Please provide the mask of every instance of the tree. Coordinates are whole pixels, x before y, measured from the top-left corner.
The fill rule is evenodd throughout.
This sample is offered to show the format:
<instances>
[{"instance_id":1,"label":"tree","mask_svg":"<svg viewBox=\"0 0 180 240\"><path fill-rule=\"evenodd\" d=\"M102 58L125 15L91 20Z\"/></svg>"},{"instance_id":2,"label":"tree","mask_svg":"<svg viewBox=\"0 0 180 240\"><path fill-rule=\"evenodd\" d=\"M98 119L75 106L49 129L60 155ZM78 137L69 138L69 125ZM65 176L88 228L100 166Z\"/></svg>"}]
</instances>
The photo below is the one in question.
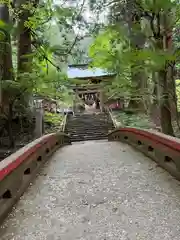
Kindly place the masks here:
<instances>
[{"instance_id":1,"label":"tree","mask_svg":"<svg viewBox=\"0 0 180 240\"><path fill-rule=\"evenodd\" d=\"M107 26L104 32L105 39L102 41L107 43L102 50L102 44L99 45L98 36L90 51L91 57L94 57L94 62L96 66L98 65L109 69L118 73L118 78L116 78L111 87L121 90L122 85L127 87L126 92L129 92L133 96L134 89L141 100L142 96L147 100L148 104L152 98L151 95L154 92L160 108L160 115L162 131L167 134L174 135L172 125L172 101L174 101L176 106L176 98L174 76L175 76L174 69L178 54L174 52L174 46L171 44L172 40L172 30L176 24L174 20L178 18L179 11L174 12L174 8L179 9L179 1L175 1L171 2L170 0L162 1L148 1L144 0L140 1L126 1L125 5L123 1L118 1L103 1L104 6L111 6L111 10L115 13L110 15L111 20L107 25L109 34L107 34ZM156 89L153 90L153 85L160 90L158 96L156 94ZM146 74L148 74L148 84L142 80L146 79ZM117 38L113 39L114 32ZM106 62L102 59L106 59ZM157 77L152 77L152 75Z\"/></svg>"},{"instance_id":2,"label":"tree","mask_svg":"<svg viewBox=\"0 0 180 240\"><path fill-rule=\"evenodd\" d=\"M10 31L11 27L10 23L9 12L9 5L5 3L1 4L0 5L0 73L1 81L7 80L11 80L13 79L13 75L12 56L11 42Z\"/></svg>"},{"instance_id":3,"label":"tree","mask_svg":"<svg viewBox=\"0 0 180 240\"><path fill-rule=\"evenodd\" d=\"M54 6L49 2L42 3L38 4L38 1L31 2L27 1L13 1L12 6L8 3L1 4L0 13L0 45L1 49L0 53L1 69L0 75L2 80L1 82L3 94L3 103L1 107L1 115L0 117L3 123L1 124L0 135L5 135L9 136L9 147L15 147L15 137L13 127L13 122L15 117L21 118L21 116L26 116L27 119L30 119L31 112L30 108L29 101L33 95L39 95L52 98L61 99L66 98L70 91L68 89L69 87L67 79L62 69L63 64L66 63L66 58L71 52L74 46L71 42L64 41L62 45L63 52L59 53L63 58L63 62L57 62L55 56L56 49L51 47L45 36L45 32L51 25L51 20L56 17L57 11L53 11ZM61 15L68 19L67 12L68 8L61 7ZM15 43L13 46L13 53L11 49L11 35ZM74 10L70 9L71 14L69 17L73 15ZM12 58L14 62L14 70L12 63ZM64 27L64 23L60 24ZM11 14L9 16L9 9Z\"/></svg>"},{"instance_id":4,"label":"tree","mask_svg":"<svg viewBox=\"0 0 180 240\"><path fill-rule=\"evenodd\" d=\"M163 54L164 59L161 65L157 70L158 74L158 80L160 88L160 115L162 131L167 134L174 135L172 124L172 120L171 103L170 99L173 99L175 95L175 88L172 86L175 86L174 81L174 73L170 71L172 70L171 65L174 60L172 58L172 47L171 42L173 23L173 18L172 13L173 5L170 0L167 0L163 2L154 1L155 5L152 6L152 2L148 5L149 9L145 8L142 4L139 7L142 13L142 17L148 17L151 30L153 36L153 40L154 50L159 54Z\"/></svg>"},{"instance_id":5,"label":"tree","mask_svg":"<svg viewBox=\"0 0 180 240\"><path fill-rule=\"evenodd\" d=\"M28 25L29 18L31 17L32 13L31 13L36 6L36 2L38 1L31 1L26 0L22 1L17 1L16 6L16 11L18 11L18 18L17 20L18 24L17 28L18 36L17 35L18 43L18 71L19 73L24 72L30 72L32 69L32 57L30 57L30 54L32 54L31 43L31 29Z\"/></svg>"}]
</instances>

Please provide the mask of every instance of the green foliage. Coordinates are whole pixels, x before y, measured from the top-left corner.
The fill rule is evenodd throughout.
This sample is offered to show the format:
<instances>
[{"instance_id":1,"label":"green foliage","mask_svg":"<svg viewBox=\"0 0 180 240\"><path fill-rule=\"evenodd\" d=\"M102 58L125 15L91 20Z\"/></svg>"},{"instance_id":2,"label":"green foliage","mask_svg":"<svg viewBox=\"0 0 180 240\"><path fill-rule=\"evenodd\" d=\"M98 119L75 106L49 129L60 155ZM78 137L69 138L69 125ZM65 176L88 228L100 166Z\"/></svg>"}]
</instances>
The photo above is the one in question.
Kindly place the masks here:
<instances>
[{"instance_id":1,"label":"green foliage","mask_svg":"<svg viewBox=\"0 0 180 240\"><path fill-rule=\"evenodd\" d=\"M177 99L177 103L178 111L180 111L180 79L177 79L176 82L176 89Z\"/></svg>"},{"instance_id":2,"label":"green foliage","mask_svg":"<svg viewBox=\"0 0 180 240\"><path fill-rule=\"evenodd\" d=\"M53 0L41 1L18 1L0 0L1 5L0 14L0 72L2 81L1 85L0 94L2 97L1 112L6 122L5 124L12 147L14 143L12 127L12 117L25 115L29 117L28 113L33 113L31 106L33 97L52 98L58 101L64 102L68 105L72 105L73 94L66 74L66 70L70 55L72 60L78 62L82 56L82 52L77 49L78 42L81 40L83 31L88 32L88 24L84 21L83 10L85 1L77 6L73 6L65 1L63 4L56 5ZM45 120L53 125L59 125L62 119L60 115L45 113ZM20 62L24 66L27 62L27 67L17 69ZM24 37L25 42L18 40ZM0 127L4 128L4 125Z\"/></svg>"},{"instance_id":3,"label":"green foliage","mask_svg":"<svg viewBox=\"0 0 180 240\"><path fill-rule=\"evenodd\" d=\"M90 57L93 59L93 66L99 67L103 67L107 69L113 70L117 70L117 66L119 66L120 60L121 60L119 54L119 53L124 51L124 49L123 48L126 42L126 38L124 36L122 30L121 32L111 28L106 28L105 31L98 36L97 37L94 42L91 46L89 52Z\"/></svg>"},{"instance_id":4,"label":"green foliage","mask_svg":"<svg viewBox=\"0 0 180 240\"><path fill-rule=\"evenodd\" d=\"M121 126L130 127L141 128L145 129L149 129L153 128L153 124L150 121L148 116L144 114L129 114L122 112L119 113L115 112L114 111L113 115L116 121L121 123Z\"/></svg>"},{"instance_id":5,"label":"green foliage","mask_svg":"<svg viewBox=\"0 0 180 240\"><path fill-rule=\"evenodd\" d=\"M122 8L127 13L131 10L127 8L127 1L114 1L117 3L101 0L97 1L93 0L90 1L90 6L94 6L95 14L101 15L100 11L110 5L109 23L106 21L100 32L93 30L95 23L88 24L83 15L83 9L84 5L79 5L79 9L70 4L64 4L60 5L54 4L52 0L48 0L44 2L39 2L36 6L31 2L21 1L17 1L17 7L10 7L9 2L6 0L10 10L10 14L13 24L7 24L0 19L0 42L5 41L8 34L13 35L12 59L13 57L13 78L2 83L2 89L8 99L9 103L13 103L15 106L22 105L26 106L30 96L34 95L38 96L51 98L72 104L73 95L65 71L69 60L77 62L82 61L83 52L80 42L88 32L91 37L97 32L96 38L89 50L89 56L93 61L92 66L104 68L111 72L117 73L111 84L106 87L107 94L117 96L122 94L126 96L130 96L134 94L134 88L136 90L135 94L139 96L144 94L150 96L154 81L151 76L152 72L158 72L166 65L176 61L179 68L179 32L174 33L174 40L177 51L166 51L161 47L157 46L157 38L155 33L159 30L157 24L159 20L155 17L159 14L168 16L168 29L179 28L180 5L178 0L147 0L133 1L136 5L136 14L141 13L141 20L130 27L123 13ZM32 53L25 53L24 57L32 60L32 66L30 71L21 73L17 72L17 41L20 29L17 25L24 13L29 13L28 21L26 18L24 26L30 29L32 44ZM133 36L144 36L146 44L135 46ZM142 75L148 78L147 83L142 92L139 86L139 79ZM160 26L160 34L164 33L163 26ZM74 80L74 84L79 84L78 80ZM152 30L152 22L156 28ZM116 5L117 9L111 5ZM132 81L134 75L135 81ZM136 84L139 88L135 88Z\"/></svg>"},{"instance_id":6,"label":"green foliage","mask_svg":"<svg viewBox=\"0 0 180 240\"><path fill-rule=\"evenodd\" d=\"M147 84L152 88L153 83L151 77L152 72L157 72L164 68L168 63L177 62L179 59L179 50L173 51L166 51L162 48L157 47L155 43L157 39L153 38L152 25L150 20L153 12L154 16L160 12L163 19L163 14L168 12L168 18L169 28L172 30L175 24L175 19L179 19L180 14L178 1L162 0L158 1L142 0L135 3L137 8L144 17L141 18L141 28L137 29L131 29L132 32L138 34L139 40L143 34L144 36L146 45L142 47L137 47L135 48L131 45L133 40L131 38L129 32L128 24L124 25L120 15L124 13L118 12L119 17L113 24L109 23L108 27L105 27L102 31L96 38L90 48L89 55L93 60L92 66L103 68L118 74L114 79L111 85L107 86L107 91L109 95L116 93L118 94L130 95L134 90L134 86L139 84L139 76L143 74L148 79ZM157 23L154 17L154 30L158 31ZM113 11L110 17L113 18L113 13L117 13L115 9L111 7L109 11ZM140 89L136 89L136 94L141 94ZM174 16L170 13L175 7ZM115 6L121 6L121 1ZM176 34L176 39L178 38L179 34ZM133 76L138 76L134 79L133 81ZM151 92L147 91L151 96ZM127 5L122 7L127 8ZM179 24L177 21L176 26ZM129 12L129 9L125 10ZM164 34L163 32L159 34Z\"/></svg>"},{"instance_id":7,"label":"green foliage","mask_svg":"<svg viewBox=\"0 0 180 240\"><path fill-rule=\"evenodd\" d=\"M59 114L55 113L52 113L45 111L44 118L44 122L50 124L50 125L55 127L58 126L60 127L60 125L63 119L63 116Z\"/></svg>"}]
</instances>

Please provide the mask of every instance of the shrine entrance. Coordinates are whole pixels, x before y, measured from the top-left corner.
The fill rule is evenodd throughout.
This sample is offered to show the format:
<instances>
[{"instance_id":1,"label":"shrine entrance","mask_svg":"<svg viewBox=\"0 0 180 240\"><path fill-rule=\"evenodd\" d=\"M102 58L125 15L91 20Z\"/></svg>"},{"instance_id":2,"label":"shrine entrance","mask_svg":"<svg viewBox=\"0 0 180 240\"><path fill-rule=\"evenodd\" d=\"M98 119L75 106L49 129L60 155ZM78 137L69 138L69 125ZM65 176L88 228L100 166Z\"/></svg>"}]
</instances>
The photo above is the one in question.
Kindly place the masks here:
<instances>
[{"instance_id":1,"label":"shrine entrance","mask_svg":"<svg viewBox=\"0 0 180 240\"><path fill-rule=\"evenodd\" d=\"M100 109L100 105L99 94L98 92L86 93L87 92L83 93L80 93L78 94L79 98L83 101L85 105L92 106L94 105L96 109Z\"/></svg>"},{"instance_id":2,"label":"shrine entrance","mask_svg":"<svg viewBox=\"0 0 180 240\"><path fill-rule=\"evenodd\" d=\"M77 104L79 98L84 106L84 110L90 110L103 111L104 104L104 100L102 96L102 89L97 88L97 86L95 86L95 89L91 89L87 89L87 87L78 86L74 87L75 98L74 105L75 107ZM92 86L90 87L92 88Z\"/></svg>"},{"instance_id":3,"label":"shrine entrance","mask_svg":"<svg viewBox=\"0 0 180 240\"><path fill-rule=\"evenodd\" d=\"M71 86L74 92L74 99L73 108L75 113L79 109L78 105L80 101L81 102L80 106L84 105L84 109L95 109L100 111L104 111L104 104L106 100L104 88L112 79L115 75L116 74L110 74L101 69L97 68L88 68L88 64L81 64L77 65L69 65L68 70L68 77L72 83L72 85Z\"/></svg>"}]
</instances>

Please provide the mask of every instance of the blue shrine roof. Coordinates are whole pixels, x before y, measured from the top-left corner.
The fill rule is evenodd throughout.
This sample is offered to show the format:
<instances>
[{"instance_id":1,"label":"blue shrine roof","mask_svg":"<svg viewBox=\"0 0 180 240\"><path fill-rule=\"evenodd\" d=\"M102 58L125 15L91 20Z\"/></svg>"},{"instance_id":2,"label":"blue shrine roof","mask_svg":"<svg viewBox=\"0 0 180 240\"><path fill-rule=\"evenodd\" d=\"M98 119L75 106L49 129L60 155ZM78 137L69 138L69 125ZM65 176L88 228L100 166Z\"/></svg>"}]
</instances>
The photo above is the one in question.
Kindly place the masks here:
<instances>
[{"instance_id":1,"label":"blue shrine roof","mask_svg":"<svg viewBox=\"0 0 180 240\"><path fill-rule=\"evenodd\" d=\"M111 74L104 70L99 68L88 68L88 65L87 64L84 64L80 65L69 65L68 68L67 75L68 73L68 78L72 78L70 79L77 78L86 78L91 77L89 78L96 77L100 77L112 75L113 74Z\"/></svg>"}]
</instances>

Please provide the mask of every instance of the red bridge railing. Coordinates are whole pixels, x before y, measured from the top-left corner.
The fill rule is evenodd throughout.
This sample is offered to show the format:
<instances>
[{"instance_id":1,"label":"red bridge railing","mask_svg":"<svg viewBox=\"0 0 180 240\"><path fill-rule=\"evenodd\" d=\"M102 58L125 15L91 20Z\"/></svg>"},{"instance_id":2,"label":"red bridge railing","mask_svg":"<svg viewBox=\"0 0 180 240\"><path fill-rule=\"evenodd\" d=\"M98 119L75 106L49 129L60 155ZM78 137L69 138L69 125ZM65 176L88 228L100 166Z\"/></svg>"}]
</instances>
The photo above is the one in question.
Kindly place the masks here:
<instances>
[{"instance_id":1,"label":"red bridge railing","mask_svg":"<svg viewBox=\"0 0 180 240\"><path fill-rule=\"evenodd\" d=\"M55 150L65 145L70 144L69 136L63 133L55 133L53 134L49 134L35 140L11 155L0 162L0 222L2 222L12 207L18 200L24 192L30 183L34 178L38 172L41 166L45 163Z\"/></svg>"},{"instance_id":2,"label":"red bridge railing","mask_svg":"<svg viewBox=\"0 0 180 240\"><path fill-rule=\"evenodd\" d=\"M108 140L111 141L118 141L126 143L131 145L152 159L157 162L158 165L165 169L172 175L179 180L180 180L180 139L173 137L157 132L149 130L144 130L135 128L131 128L125 127L126 128L121 128L115 129L115 130L108 134Z\"/></svg>"}]
</instances>

